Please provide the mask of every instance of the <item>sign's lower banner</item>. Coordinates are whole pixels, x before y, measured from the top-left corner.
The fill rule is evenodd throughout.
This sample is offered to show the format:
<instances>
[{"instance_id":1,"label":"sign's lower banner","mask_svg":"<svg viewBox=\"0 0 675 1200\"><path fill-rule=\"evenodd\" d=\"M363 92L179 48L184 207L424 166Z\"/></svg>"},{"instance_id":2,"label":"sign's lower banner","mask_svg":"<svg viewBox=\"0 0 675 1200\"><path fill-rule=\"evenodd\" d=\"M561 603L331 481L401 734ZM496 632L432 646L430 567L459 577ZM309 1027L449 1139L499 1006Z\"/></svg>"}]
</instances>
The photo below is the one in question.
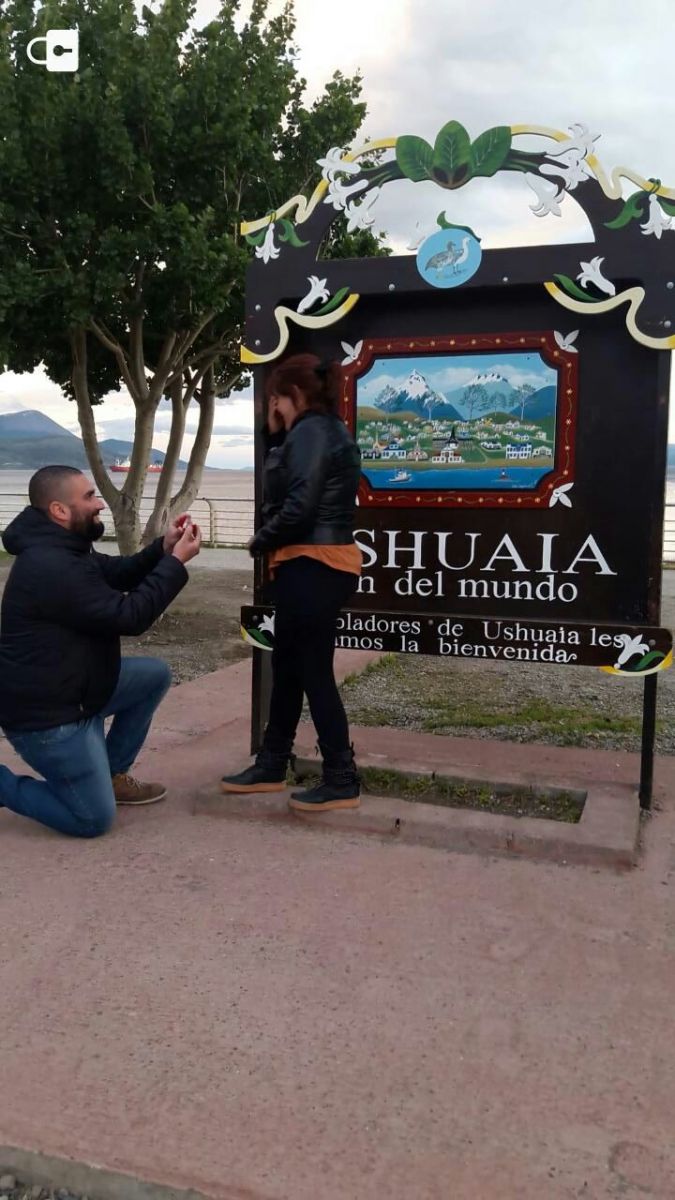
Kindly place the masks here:
<instances>
[{"instance_id":1,"label":"sign's lower banner","mask_svg":"<svg viewBox=\"0 0 675 1200\"><path fill-rule=\"evenodd\" d=\"M338 648L431 655L452 658L479 658L489 662L527 662L600 667L613 673L641 676L669 667L672 661L672 634L665 628L596 623L548 622L476 616L355 611L343 611L339 616L336 644ZM275 617L273 607L247 606L241 609L241 632L246 642L262 650L273 650Z\"/></svg>"}]
</instances>

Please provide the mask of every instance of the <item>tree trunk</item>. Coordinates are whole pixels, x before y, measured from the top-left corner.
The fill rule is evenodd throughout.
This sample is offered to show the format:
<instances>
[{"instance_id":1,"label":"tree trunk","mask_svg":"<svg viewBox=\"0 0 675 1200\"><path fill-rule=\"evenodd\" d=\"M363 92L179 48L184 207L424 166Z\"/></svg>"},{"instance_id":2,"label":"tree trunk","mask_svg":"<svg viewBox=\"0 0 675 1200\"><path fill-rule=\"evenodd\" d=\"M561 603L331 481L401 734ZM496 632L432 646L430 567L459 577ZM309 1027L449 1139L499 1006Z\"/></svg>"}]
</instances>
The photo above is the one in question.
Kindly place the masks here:
<instances>
[{"instance_id":1,"label":"tree trunk","mask_svg":"<svg viewBox=\"0 0 675 1200\"><path fill-rule=\"evenodd\" d=\"M176 469L184 437L186 419L190 396L184 399L182 382L179 378L170 386L170 395L172 407L172 418L169 441L161 474L159 479L152 513L146 524L143 534L143 544L148 544L165 531L169 519L170 501Z\"/></svg>"},{"instance_id":2,"label":"tree trunk","mask_svg":"<svg viewBox=\"0 0 675 1200\"><path fill-rule=\"evenodd\" d=\"M197 497L213 429L216 388L214 363L220 347L199 356L199 365L183 366L185 346L173 332L167 336L151 386L147 387L141 350L142 324L133 330L133 371L121 345L108 330L91 321L91 332L114 355L135 407L135 427L130 469L121 489L116 488L107 473L99 450L87 373L87 329L82 327L71 333L72 381L78 408L78 417L85 449L97 486L111 511L120 551L124 554L134 553L141 543L140 509L152 446L156 410L163 391L168 390L172 403L172 423L169 442L152 513L143 532L143 541L147 542L162 533L173 517L190 506ZM198 397L199 423L184 482L176 495L170 498L184 434L187 411L193 397ZM202 330L210 316L186 340L189 347ZM236 379L234 375L227 385L228 389Z\"/></svg>"},{"instance_id":3,"label":"tree trunk","mask_svg":"<svg viewBox=\"0 0 675 1200\"><path fill-rule=\"evenodd\" d=\"M140 405L135 401L136 406L134 439L131 457L131 465L121 492L121 505L115 523L120 550L122 554L136 553L141 543L140 509L152 445L155 409L149 404Z\"/></svg>"},{"instance_id":4,"label":"tree trunk","mask_svg":"<svg viewBox=\"0 0 675 1200\"><path fill-rule=\"evenodd\" d=\"M212 434L215 409L215 390L214 369L212 364L204 374L198 402L200 410L198 428L190 456L184 482L178 492L171 501L169 511L169 519L172 519L182 511L189 509L198 494Z\"/></svg>"}]
</instances>

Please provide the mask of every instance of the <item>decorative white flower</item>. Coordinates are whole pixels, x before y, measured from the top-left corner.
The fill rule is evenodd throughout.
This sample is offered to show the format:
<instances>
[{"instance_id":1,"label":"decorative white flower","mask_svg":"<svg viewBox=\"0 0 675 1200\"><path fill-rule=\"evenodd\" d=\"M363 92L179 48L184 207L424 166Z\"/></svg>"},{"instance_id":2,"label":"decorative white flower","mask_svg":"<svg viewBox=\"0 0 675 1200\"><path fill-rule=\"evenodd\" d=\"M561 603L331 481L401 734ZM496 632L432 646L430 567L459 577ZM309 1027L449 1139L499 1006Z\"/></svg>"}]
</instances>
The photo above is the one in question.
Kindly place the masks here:
<instances>
[{"instance_id":1,"label":"decorative white flower","mask_svg":"<svg viewBox=\"0 0 675 1200\"><path fill-rule=\"evenodd\" d=\"M408 251L414 252L418 250L423 241L425 241L429 231L423 231L420 221L417 221L410 242L406 247Z\"/></svg>"},{"instance_id":2,"label":"decorative white flower","mask_svg":"<svg viewBox=\"0 0 675 1200\"><path fill-rule=\"evenodd\" d=\"M614 666L618 671L634 654L646 654L649 650L649 645L643 641L640 634L633 637L627 634L618 635L617 640L622 641L623 647Z\"/></svg>"},{"instance_id":3,"label":"decorative white flower","mask_svg":"<svg viewBox=\"0 0 675 1200\"><path fill-rule=\"evenodd\" d=\"M340 210L345 209L352 196L362 190L368 187L368 181L364 179L352 184L346 184L343 180L332 179L329 184L328 195L324 198L324 203L333 205L336 210Z\"/></svg>"},{"instance_id":4,"label":"decorative white flower","mask_svg":"<svg viewBox=\"0 0 675 1200\"><path fill-rule=\"evenodd\" d=\"M322 177L331 183L335 178L336 173L341 172L348 174L356 174L362 169L358 162L343 161L343 156L347 152L339 147L332 147L328 152L325 158L317 160L317 164L322 168Z\"/></svg>"},{"instance_id":5,"label":"decorative white flower","mask_svg":"<svg viewBox=\"0 0 675 1200\"><path fill-rule=\"evenodd\" d=\"M578 329L565 335L558 331L554 331L554 339L561 350L570 353L578 353L577 349L573 344L579 333Z\"/></svg>"},{"instance_id":6,"label":"decorative white flower","mask_svg":"<svg viewBox=\"0 0 675 1200\"><path fill-rule=\"evenodd\" d=\"M307 278L310 285L310 289L300 302L297 308L298 314L302 313L313 307L318 300L327 301L330 294L327 288L327 278L319 279L317 275L312 275Z\"/></svg>"},{"instance_id":7,"label":"decorative white flower","mask_svg":"<svg viewBox=\"0 0 675 1200\"><path fill-rule=\"evenodd\" d=\"M275 630L275 614L270 615L266 613L261 622L259 628L259 632L269 632L273 637Z\"/></svg>"},{"instance_id":8,"label":"decorative white flower","mask_svg":"<svg viewBox=\"0 0 675 1200\"><path fill-rule=\"evenodd\" d=\"M559 503L565 507L572 508L572 503L567 493L574 485L570 482L554 488L551 494L548 507L552 507Z\"/></svg>"},{"instance_id":9,"label":"decorative white flower","mask_svg":"<svg viewBox=\"0 0 675 1200\"><path fill-rule=\"evenodd\" d=\"M556 185L545 180L539 175L529 172L524 175L527 182L537 197L537 203L530 206L532 212L538 217L543 217L549 214L561 216L560 203L565 194L564 188L558 189Z\"/></svg>"},{"instance_id":10,"label":"decorative white flower","mask_svg":"<svg viewBox=\"0 0 675 1200\"><path fill-rule=\"evenodd\" d=\"M264 240L261 246L255 248L255 256L262 259L266 265L270 259L277 259L280 253L280 247L277 247L274 242L274 224L273 222L268 225Z\"/></svg>"},{"instance_id":11,"label":"decorative white flower","mask_svg":"<svg viewBox=\"0 0 675 1200\"><path fill-rule=\"evenodd\" d=\"M647 221L639 227L644 235L653 235L660 240L663 231L672 228L672 219L664 213L655 195L649 196L649 213Z\"/></svg>"},{"instance_id":12,"label":"decorative white flower","mask_svg":"<svg viewBox=\"0 0 675 1200\"><path fill-rule=\"evenodd\" d=\"M346 357L342 361L343 366L349 365L357 360L361 352L363 345L363 339L361 339L353 346L344 341L341 342L342 348L345 352Z\"/></svg>"},{"instance_id":13,"label":"decorative white flower","mask_svg":"<svg viewBox=\"0 0 675 1200\"><path fill-rule=\"evenodd\" d=\"M594 153L594 143L599 139L600 134L590 134L589 127L579 122L569 126L573 136L558 143L556 148L546 150L549 157L556 157L567 154L571 151L577 151L584 157L590 153Z\"/></svg>"},{"instance_id":14,"label":"decorative white flower","mask_svg":"<svg viewBox=\"0 0 675 1200\"><path fill-rule=\"evenodd\" d=\"M576 277L582 287L586 287L588 283L592 283L601 291L610 296L616 295L616 289L615 285L604 277L601 271L601 265L604 261L604 257L596 256L588 262L579 262L582 270Z\"/></svg>"},{"instance_id":15,"label":"decorative white flower","mask_svg":"<svg viewBox=\"0 0 675 1200\"><path fill-rule=\"evenodd\" d=\"M358 205L354 200L347 204L345 211L348 218L347 232L352 232L357 229L366 229L372 226L374 222L374 217L371 211L372 207L377 199L379 194L380 188L376 186Z\"/></svg>"},{"instance_id":16,"label":"decorative white flower","mask_svg":"<svg viewBox=\"0 0 675 1200\"><path fill-rule=\"evenodd\" d=\"M575 149L560 157L560 161L554 164L544 163L540 166L541 173L550 176L560 176L564 182L564 189L568 191L574 190L578 183L582 182L592 173L581 152Z\"/></svg>"}]
</instances>

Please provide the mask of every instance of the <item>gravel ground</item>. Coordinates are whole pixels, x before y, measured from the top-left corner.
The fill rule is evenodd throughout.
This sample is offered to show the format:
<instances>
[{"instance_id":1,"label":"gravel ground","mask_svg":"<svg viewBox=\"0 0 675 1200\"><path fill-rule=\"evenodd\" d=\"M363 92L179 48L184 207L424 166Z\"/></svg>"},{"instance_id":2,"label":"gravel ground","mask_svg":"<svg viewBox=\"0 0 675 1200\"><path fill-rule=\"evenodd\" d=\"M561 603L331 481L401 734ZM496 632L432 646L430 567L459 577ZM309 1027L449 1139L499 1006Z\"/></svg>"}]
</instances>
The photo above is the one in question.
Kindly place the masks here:
<instances>
[{"instance_id":1,"label":"gravel ground","mask_svg":"<svg viewBox=\"0 0 675 1200\"><path fill-rule=\"evenodd\" d=\"M0 1177L0 1200L95 1200L95 1198L77 1195L66 1190L42 1188L38 1185L23 1184L10 1174Z\"/></svg>"},{"instance_id":2,"label":"gravel ground","mask_svg":"<svg viewBox=\"0 0 675 1200\"><path fill-rule=\"evenodd\" d=\"M351 723L385 725L439 734L635 751L639 751L643 685L639 680L617 678L594 668L553 666L540 664L492 665L487 669L478 661L402 656L387 656L364 673L345 682L342 690ZM662 754L675 754L675 672L669 669L659 676L656 750Z\"/></svg>"},{"instance_id":3,"label":"gravel ground","mask_svg":"<svg viewBox=\"0 0 675 1200\"><path fill-rule=\"evenodd\" d=\"M376 724L458 736L633 751L640 751L643 684L640 680L612 676L596 668L517 663L483 664L481 660L452 660L411 655L387 656L359 677L345 682L343 693L350 720L356 724ZM675 667L658 674L656 753L675 754ZM663 570L661 625L675 631L675 570Z\"/></svg>"}]
</instances>

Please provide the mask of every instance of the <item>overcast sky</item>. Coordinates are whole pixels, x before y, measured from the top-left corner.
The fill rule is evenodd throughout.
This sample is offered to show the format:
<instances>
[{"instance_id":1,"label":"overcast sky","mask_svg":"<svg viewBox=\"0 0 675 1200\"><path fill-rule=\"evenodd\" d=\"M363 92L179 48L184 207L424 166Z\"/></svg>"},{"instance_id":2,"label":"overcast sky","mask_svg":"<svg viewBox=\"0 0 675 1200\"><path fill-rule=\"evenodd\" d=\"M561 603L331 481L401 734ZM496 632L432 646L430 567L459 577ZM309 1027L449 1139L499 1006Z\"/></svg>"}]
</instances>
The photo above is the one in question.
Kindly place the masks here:
<instances>
[{"instance_id":1,"label":"overcast sky","mask_svg":"<svg viewBox=\"0 0 675 1200\"><path fill-rule=\"evenodd\" d=\"M565 128L580 121L602 135L596 150L607 169L624 164L675 187L675 0L650 0L642 5L619 0L471 0L296 0L298 61L313 96L337 67L347 74L361 70L369 113L363 133L373 138L415 133L433 141L438 129L450 119L458 119L474 137L490 125L525 123ZM520 175L474 182L459 192L442 194L448 219L470 224L481 235L483 247L583 238L588 232L583 216L569 196L559 217L536 218L528 209L534 198ZM404 249L419 220L423 230L434 225L439 208L439 192L435 185L400 182L384 188L375 208L376 228L385 230L398 252ZM252 463L252 415L249 397L241 395L219 405L209 465L244 467ZM40 372L32 376L0 375L0 412L37 407L78 434L74 408ZM132 436L132 403L118 394L102 405L97 425L102 436ZM160 410L154 444L164 449L168 438L168 411ZM198 0L197 19L201 25L217 12L217 0ZM662 247L675 256L675 230L664 233ZM671 404L670 440L675 442L675 402ZM270 0L271 13L282 8L281 0ZM183 453L192 445L188 435Z\"/></svg>"}]
</instances>

